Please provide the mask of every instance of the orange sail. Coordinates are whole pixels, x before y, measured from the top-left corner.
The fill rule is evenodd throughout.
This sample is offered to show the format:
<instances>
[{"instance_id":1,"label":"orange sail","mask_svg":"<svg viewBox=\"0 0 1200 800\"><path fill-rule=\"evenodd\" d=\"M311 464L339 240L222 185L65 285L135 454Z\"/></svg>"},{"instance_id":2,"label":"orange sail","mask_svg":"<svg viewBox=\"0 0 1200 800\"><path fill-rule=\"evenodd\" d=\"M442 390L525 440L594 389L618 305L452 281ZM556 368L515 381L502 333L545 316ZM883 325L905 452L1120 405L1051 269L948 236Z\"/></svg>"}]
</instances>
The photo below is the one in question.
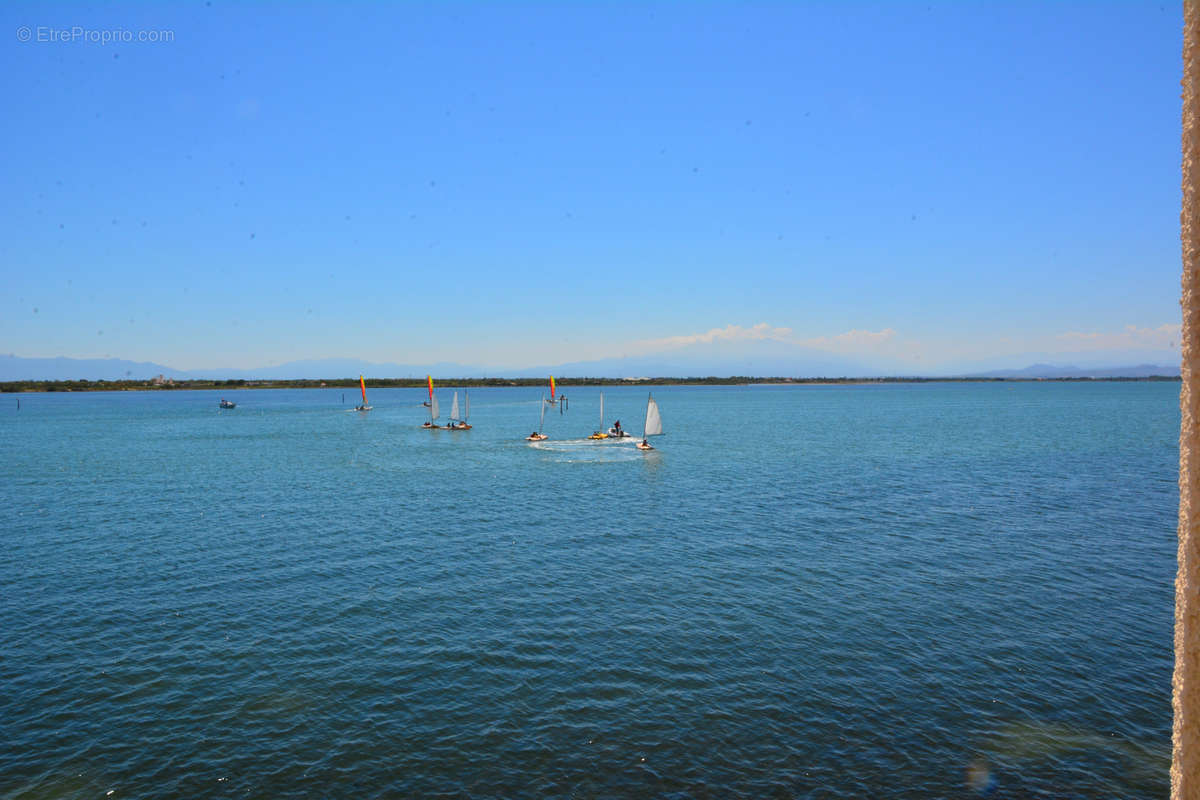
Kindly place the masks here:
<instances>
[{"instance_id":1,"label":"orange sail","mask_svg":"<svg viewBox=\"0 0 1200 800\"><path fill-rule=\"evenodd\" d=\"M551 374L550 379L550 385L551 401L554 402L555 398L555 381L553 376Z\"/></svg>"},{"instance_id":2,"label":"orange sail","mask_svg":"<svg viewBox=\"0 0 1200 800\"><path fill-rule=\"evenodd\" d=\"M433 386L432 379L431 375L427 376L428 384L428 390L430 399L432 402L433 394Z\"/></svg>"},{"instance_id":3,"label":"orange sail","mask_svg":"<svg viewBox=\"0 0 1200 800\"><path fill-rule=\"evenodd\" d=\"M362 375L360 373L360 383L362 391L363 406L366 406L367 402L365 390L365 382Z\"/></svg>"}]
</instances>

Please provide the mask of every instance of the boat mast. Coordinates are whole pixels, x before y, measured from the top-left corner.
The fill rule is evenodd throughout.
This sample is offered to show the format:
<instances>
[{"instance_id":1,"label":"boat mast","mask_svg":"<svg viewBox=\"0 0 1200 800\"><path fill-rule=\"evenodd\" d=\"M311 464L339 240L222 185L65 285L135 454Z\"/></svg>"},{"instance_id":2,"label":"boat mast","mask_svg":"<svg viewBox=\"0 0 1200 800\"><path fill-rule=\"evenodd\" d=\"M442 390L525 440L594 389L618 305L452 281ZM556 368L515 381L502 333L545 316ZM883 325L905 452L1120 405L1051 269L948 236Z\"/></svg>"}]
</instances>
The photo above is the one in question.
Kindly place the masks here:
<instances>
[{"instance_id":1,"label":"boat mast","mask_svg":"<svg viewBox=\"0 0 1200 800\"><path fill-rule=\"evenodd\" d=\"M647 434L649 418L650 409L651 393L648 393L648 397L646 413L644 420L643 431L643 442L647 441Z\"/></svg>"}]
</instances>

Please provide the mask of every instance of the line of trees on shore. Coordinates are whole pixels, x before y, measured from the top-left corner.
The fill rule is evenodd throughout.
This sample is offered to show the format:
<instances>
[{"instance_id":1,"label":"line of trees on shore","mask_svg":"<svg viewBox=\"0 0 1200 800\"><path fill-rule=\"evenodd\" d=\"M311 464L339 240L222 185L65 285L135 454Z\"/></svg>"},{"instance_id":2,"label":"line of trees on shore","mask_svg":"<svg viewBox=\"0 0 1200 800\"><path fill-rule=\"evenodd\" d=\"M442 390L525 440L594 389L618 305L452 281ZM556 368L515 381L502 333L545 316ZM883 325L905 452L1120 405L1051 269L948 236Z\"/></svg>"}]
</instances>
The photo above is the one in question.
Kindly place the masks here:
<instances>
[{"instance_id":1,"label":"line of trees on shore","mask_svg":"<svg viewBox=\"0 0 1200 800\"><path fill-rule=\"evenodd\" d=\"M862 384L962 382L990 383L997 382L1085 382L1180 381L1180 376L1167 376L1095 378L1085 377L1053 378L947 377L911 377L897 376L862 378L834 377L814 377L810 378L737 376L721 377L662 377L631 379L596 378L555 378L559 387L584 386L741 385L764 384ZM165 382L150 380L96 380L16 381L0 382L0 392L158 391L237 389L269 389L358 388L359 378L280 380L184 380ZM443 386L466 387L515 387L544 386L548 378L443 378L436 381ZM426 384L425 378L374 378L365 380L368 388L423 388Z\"/></svg>"}]
</instances>

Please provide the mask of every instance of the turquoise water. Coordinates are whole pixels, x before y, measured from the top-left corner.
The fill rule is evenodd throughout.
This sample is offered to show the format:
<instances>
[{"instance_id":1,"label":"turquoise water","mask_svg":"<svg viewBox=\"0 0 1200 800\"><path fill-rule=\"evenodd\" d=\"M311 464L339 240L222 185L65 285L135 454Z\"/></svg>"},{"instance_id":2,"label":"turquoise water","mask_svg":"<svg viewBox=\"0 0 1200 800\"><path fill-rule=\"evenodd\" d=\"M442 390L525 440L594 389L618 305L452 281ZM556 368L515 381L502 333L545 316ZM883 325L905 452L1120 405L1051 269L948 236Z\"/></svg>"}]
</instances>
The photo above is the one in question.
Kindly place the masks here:
<instances>
[{"instance_id":1,"label":"turquoise water","mask_svg":"<svg viewBox=\"0 0 1200 800\"><path fill-rule=\"evenodd\" d=\"M569 411L546 414L547 442L530 445L540 390L471 390L473 431L423 431L423 390L372 390L370 414L347 412L357 399L351 390L42 394L0 397L0 797L975 797L1165 797L1168 785L1179 385L1175 383L1019 384L655 388L666 432L646 454L626 442L585 442L598 423L597 390L568 387ZM646 390L605 389L607 416L640 433ZM220 395L238 401L235 411L217 410Z\"/></svg>"}]
</instances>

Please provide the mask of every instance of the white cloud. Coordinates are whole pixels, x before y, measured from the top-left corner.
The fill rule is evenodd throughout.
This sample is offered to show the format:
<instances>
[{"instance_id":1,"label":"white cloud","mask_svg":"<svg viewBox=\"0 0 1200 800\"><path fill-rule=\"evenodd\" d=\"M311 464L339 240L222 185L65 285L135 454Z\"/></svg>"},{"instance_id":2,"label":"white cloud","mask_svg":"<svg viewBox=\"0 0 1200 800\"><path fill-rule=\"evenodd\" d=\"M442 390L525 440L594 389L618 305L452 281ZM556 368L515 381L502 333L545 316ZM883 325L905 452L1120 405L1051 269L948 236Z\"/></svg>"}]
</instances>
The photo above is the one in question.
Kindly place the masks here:
<instances>
[{"instance_id":1,"label":"white cloud","mask_svg":"<svg viewBox=\"0 0 1200 800\"><path fill-rule=\"evenodd\" d=\"M728 325L724 328L715 328L703 333L667 337L659 339L645 340L633 343L630 347L645 352L652 352L673 349L701 343L709 344L719 341L738 341L771 340L787 342L793 341L791 328L773 327L765 323L760 323L747 328L737 325Z\"/></svg>"},{"instance_id":2,"label":"white cloud","mask_svg":"<svg viewBox=\"0 0 1200 800\"><path fill-rule=\"evenodd\" d=\"M764 322L749 326L732 324L698 333L637 341L622 349L624 355L645 355L694 346L735 346L767 341L829 353L870 363L927 372L948 369L979 368L986 361L988 366L1018 367L1041 361L1066 363L1067 358L1082 366L1094 361L1153 358L1160 352L1178 348L1181 329L1180 324L1165 324L1154 327L1126 326L1109 330L1053 332L947 332L915 338L889 327L877 330L855 328L839 333L801 337L790 328L773 326Z\"/></svg>"},{"instance_id":3,"label":"white cloud","mask_svg":"<svg viewBox=\"0 0 1200 800\"><path fill-rule=\"evenodd\" d=\"M875 332L855 329L835 336L824 336L796 341L797 344L807 347L845 352L855 352L873 349L887 342L896 336L896 331L890 328Z\"/></svg>"},{"instance_id":4,"label":"white cloud","mask_svg":"<svg viewBox=\"0 0 1200 800\"><path fill-rule=\"evenodd\" d=\"M1134 325L1128 325L1122 330L1115 332L1085 332L1071 331L1060 334L1055 338L1060 342L1076 350L1100 350L1146 348L1168 348L1178 343L1181 331L1181 324L1165 324L1155 328L1140 328Z\"/></svg>"},{"instance_id":5,"label":"white cloud","mask_svg":"<svg viewBox=\"0 0 1200 800\"><path fill-rule=\"evenodd\" d=\"M676 349L697 344L711 344L719 342L758 341L775 341L802 347L845 353L870 351L891 340L897 335L892 328L876 331L854 329L841 334L802 339L795 336L792 328L772 326L766 323L759 323L749 327L730 324L723 328L714 328L702 333L673 336L657 339L639 341L631 344L629 349L644 353Z\"/></svg>"}]
</instances>

